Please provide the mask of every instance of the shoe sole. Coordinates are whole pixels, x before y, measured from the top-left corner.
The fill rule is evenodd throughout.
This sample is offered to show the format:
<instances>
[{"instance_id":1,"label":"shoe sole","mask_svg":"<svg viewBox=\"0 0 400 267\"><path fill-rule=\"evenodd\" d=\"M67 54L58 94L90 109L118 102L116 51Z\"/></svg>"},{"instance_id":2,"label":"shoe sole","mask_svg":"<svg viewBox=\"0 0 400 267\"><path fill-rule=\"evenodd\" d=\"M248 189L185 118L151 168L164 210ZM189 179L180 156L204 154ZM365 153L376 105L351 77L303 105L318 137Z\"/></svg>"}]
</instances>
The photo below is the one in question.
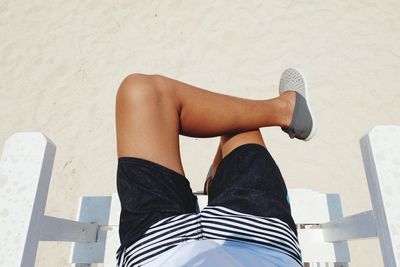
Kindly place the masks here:
<instances>
[{"instance_id":1,"label":"shoe sole","mask_svg":"<svg viewBox=\"0 0 400 267\"><path fill-rule=\"evenodd\" d=\"M314 114L311 108L310 102L308 96L308 84L306 79L305 78L305 77L300 70L296 69L296 71L298 71L302 77L304 81L305 87L305 97L307 105L308 108L311 116L312 122L312 127L311 131L309 135L304 141L308 141L312 139L315 135L317 130L317 126Z\"/></svg>"}]
</instances>

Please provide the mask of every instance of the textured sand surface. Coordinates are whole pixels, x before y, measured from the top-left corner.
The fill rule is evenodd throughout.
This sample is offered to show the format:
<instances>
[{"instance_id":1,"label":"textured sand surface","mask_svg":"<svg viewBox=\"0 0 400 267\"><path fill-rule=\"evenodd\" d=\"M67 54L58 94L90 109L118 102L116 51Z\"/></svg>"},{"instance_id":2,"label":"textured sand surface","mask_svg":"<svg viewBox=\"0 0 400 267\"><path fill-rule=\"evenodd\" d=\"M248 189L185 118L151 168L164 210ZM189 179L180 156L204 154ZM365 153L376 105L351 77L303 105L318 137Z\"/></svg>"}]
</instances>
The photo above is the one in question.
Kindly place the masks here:
<instances>
[{"instance_id":1,"label":"textured sand surface","mask_svg":"<svg viewBox=\"0 0 400 267\"><path fill-rule=\"evenodd\" d=\"M341 193L345 216L371 208L358 142L359 138L377 124L400 124L400 1L255 1L104 1L100 0L70 1L23 1L1 0L0 8L0 150L7 137L18 131L41 131L57 144L57 153L46 211L50 215L74 219L80 195L108 195L115 191L116 152L114 122L114 98L120 81L128 74L134 72L159 73L214 91L247 98L262 99L276 96L280 74L286 67L295 66L301 68L308 79L311 97L319 125L317 136L309 143L290 140L277 128L264 129L263 133L268 146L278 163L289 187L313 189L322 192L337 192ZM195 189L200 188L217 144L217 139L195 139L181 138L181 144L185 171ZM383 266L378 241L373 239L350 242L352 266ZM68 266L69 243L40 243L36 266Z\"/></svg>"}]
</instances>

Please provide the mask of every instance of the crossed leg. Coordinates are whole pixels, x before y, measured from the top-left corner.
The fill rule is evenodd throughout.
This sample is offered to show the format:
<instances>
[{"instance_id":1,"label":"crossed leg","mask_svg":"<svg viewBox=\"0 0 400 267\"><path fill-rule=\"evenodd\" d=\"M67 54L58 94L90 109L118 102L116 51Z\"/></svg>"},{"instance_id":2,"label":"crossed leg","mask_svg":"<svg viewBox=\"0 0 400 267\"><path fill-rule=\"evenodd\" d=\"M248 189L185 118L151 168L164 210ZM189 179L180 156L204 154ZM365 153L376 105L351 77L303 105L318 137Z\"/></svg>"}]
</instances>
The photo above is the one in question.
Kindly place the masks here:
<instances>
[{"instance_id":1,"label":"crossed leg","mask_svg":"<svg viewBox=\"0 0 400 267\"><path fill-rule=\"evenodd\" d=\"M281 96L267 100L252 100L229 96L212 92L172 79L158 75L131 74L121 84L116 97L116 115L117 149L118 157L137 157L152 161L184 175L179 148L179 134L194 137L208 137L221 136L220 153L218 153L214 161L215 165L232 150L245 143L255 143L264 144L258 129L262 127L271 126L289 127L295 103L295 93L291 91L284 92Z\"/></svg>"}]
</instances>

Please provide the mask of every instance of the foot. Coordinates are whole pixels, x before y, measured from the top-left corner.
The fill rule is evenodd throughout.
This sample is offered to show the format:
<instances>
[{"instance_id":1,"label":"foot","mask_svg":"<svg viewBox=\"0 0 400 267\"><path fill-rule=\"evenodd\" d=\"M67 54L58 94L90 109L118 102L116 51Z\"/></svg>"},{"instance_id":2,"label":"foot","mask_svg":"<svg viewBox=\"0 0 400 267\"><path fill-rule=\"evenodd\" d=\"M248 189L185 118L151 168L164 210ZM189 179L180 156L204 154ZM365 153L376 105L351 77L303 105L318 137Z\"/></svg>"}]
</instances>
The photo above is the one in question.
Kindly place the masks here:
<instances>
[{"instance_id":1,"label":"foot","mask_svg":"<svg viewBox=\"0 0 400 267\"><path fill-rule=\"evenodd\" d=\"M292 114L288 116L288 124L283 126L282 130L287 133L291 138L295 138L306 141L310 140L315 135L316 129L316 123L312 112L310 106L307 91L307 84L305 79L299 71L295 69L287 69L282 74L279 87L279 93L283 98L288 100L289 105L288 106L289 114L292 109Z\"/></svg>"}]
</instances>

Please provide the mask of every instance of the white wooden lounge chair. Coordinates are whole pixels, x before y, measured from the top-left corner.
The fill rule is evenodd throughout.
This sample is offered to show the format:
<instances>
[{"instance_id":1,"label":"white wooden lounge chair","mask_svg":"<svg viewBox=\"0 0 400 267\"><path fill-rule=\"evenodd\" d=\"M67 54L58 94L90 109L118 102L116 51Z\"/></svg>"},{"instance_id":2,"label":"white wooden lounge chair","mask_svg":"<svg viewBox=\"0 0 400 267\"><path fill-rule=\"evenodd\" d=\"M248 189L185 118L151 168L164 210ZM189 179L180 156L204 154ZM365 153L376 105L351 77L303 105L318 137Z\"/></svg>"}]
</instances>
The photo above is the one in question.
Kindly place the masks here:
<instances>
[{"instance_id":1,"label":"white wooden lounge chair","mask_svg":"<svg viewBox=\"0 0 400 267\"><path fill-rule=\"evenodd\" d=\"M117 195L98 197L82 197L78 208L79 212L76 221L48 216L44 214L50 180L55 154L55 145L43 134L36 132L15 133L6 141L0 163L0 266L34 266L38 241L63 241L72 242L71 263L77 266L93 266L97 263L101 263L105 266L115 266L115 252L119 244L118 234L119 202ZM400 210L398 206L400 202L400 133L400 126L377 126L360 140L363 158L373 209L353 216L343 217L339 194L325 194L306 189L293 189L289 190L294 220L298 223L299 238L306 266L347 266L350 258L347 241L353 239L379 237L385 267L400 266ZM199 195L199 206L204 207L207 202L207 196Z\"/></svg>"}]
</instances>

